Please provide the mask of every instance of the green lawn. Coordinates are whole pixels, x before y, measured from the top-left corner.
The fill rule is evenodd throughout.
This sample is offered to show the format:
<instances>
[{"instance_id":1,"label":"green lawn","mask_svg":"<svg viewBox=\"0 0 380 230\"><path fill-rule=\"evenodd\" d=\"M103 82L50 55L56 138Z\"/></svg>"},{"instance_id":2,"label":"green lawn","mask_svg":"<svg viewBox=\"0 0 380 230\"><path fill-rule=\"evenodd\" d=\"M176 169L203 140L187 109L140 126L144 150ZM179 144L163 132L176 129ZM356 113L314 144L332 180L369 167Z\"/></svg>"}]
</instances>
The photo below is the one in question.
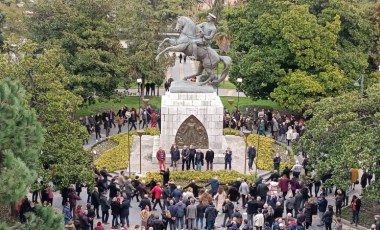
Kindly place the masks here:
<instances>
[{"instance_id":1,"label":"green lawn","mask_svg":"<svg viewBox=\"0 0 380 230\"><path fill-rule=\"evenodd\" d=\"M81 117L92 114L101 113L108 110L113 109L116 113L122 106L126 105L130 108L138 108L139 104L139 96L124 96L116 99L104 100L98 100L95 104L88 106L82 108L76 112L76 117ZM266 106L275 108L279 107L277 103L269 100L253 100L249 98L243 97L239 97L239 108L247 106ZM230 111L234 109L237 105L238 97L228 96L221 96L222 102L225 108L229 109ZM147 97L144 97L150 99L150 104L155 108L159 108L161 104L161 97L155 96L151 96ZM230 99L234 100L234 102L231 106L228 101ZM141 100L141 106L144 106L144 104Z\"/></svg>"},{"instance_id":2,"label":"green lawn","mask_svg":"<svg viewBox=\"0 0 380 230\"><path fill-rule=\"evenodd\" d=\"M232 110L239 104L239 107L241 111L242 106L243 107L250 106L263 106L275 108L279 108L279 106L277 103L270 100L253 100L250 98L245 97L241 97L239 98L239 102L238 104L238 97L226 96L221 96L222 104L223 102L224 107L231 111ZM231 99L233 100L233 104L231 106L228 100Z\"/></svg>"},{"instance_id":3,"label":"green lawn","mask_svg":"<svg viewBox=\"0 0 380 230\"><path fill-rule=\"evenodd\" d=\"M137 96L124 96L117 99L103 100L98 100L95 104L88 106L82 108L76 112L76 117L80 117L92 114L100 113L108 110L113 109L115 113L123 106L126 105L130 108L136 108L136 110L139 106L139 97ZM156 108L160 107L161 101L161 97L147 96L144 97L148 99L149 99L150 104L155 108ZM144 102L141 101L140 105L145 106Z\"/></svg>"},{"instance_id":4,"label":"green lawn","mask_svg":"<svg viewBox=\"0 0 380 230\"><path fill-rule=\"evenodd\" d=\"M221 82L218 87L221 89L236 89L236 86L231 82L227 80L226 80L222 82Z\"/></svg>"}]
</instances>

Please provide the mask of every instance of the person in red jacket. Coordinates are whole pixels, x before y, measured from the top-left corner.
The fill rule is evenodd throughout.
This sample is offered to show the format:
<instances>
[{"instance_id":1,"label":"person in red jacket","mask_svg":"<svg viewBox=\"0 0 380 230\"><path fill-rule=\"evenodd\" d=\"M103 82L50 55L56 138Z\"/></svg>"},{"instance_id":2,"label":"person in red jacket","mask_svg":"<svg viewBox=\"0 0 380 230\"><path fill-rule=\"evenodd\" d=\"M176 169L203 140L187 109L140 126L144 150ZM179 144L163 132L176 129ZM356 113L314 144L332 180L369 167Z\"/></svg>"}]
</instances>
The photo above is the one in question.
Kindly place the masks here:
<instances>
[{"instance_id":1,"label":"person in red jacket","mask_svg":"<svg viewBox=\"0 0 380 230\"><path fill-rule=\"evenodd\" d=\"M156 210L155 208L158 203L160 207L162 210L161 198L163 190L162 190L160 182L159 184L158 182L154 188L153 186L153 188L150 192L154 198L155 199L154 202L153 208L154 212Z\"/></svg>"},{"instance_id":2,"label":"person in red jacket","mask_svg":"<svg viewBox=\"0 0 380 230\"><path fill-rule=\"evenodd\" d=\"M279 185L280 189L283 194L283 197L286 198L287 192L288 194L290 180L289 180L285 174L279 179Z\"/></svg>"},{"instance_id":3,"label":"person in red jacket","mask_svg":"<svg viewBox=\"0 0 380 230\"><path fill-rule=\"evenodd\" d=\"M104 227L103 227L101 222L98 222L96 228L95 226L94 230L105 230Z\"/></svg>"},{"instance_id":4,"label":"person in red jacket","mask_svg":"<svg viewBox=\"0 0 380 230\"><path fill-rule=\"evenodd\" d=\"M160 170L161 170L165 171L166 169L165 161L166 157L166 153L165 152L162 148L163 147L160 147L156 154L156 157L159 162L159 164Z\"/></svg>"}]
</instances>

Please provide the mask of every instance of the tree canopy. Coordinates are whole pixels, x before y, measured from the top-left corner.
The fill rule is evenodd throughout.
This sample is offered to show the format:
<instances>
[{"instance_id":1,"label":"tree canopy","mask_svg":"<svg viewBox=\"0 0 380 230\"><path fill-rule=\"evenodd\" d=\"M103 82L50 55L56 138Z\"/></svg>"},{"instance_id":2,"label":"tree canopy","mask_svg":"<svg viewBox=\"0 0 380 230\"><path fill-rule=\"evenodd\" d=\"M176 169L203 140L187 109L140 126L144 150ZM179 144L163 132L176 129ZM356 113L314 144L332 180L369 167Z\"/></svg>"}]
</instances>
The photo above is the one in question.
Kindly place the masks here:
<instances>
[{"instance_id":1,"label":"tree canopy","mask_svg":"<svg viewBox=\"0 0 380 230\"><path fill-rule=\"evenodd\" d=\"M0 78L8 78L14 80L20 81L26 90L26 95L25 99L30 106L36 111L38 119L43 125L45 141L43 146L39 149L43 152L36 157L34 157L32 163L38 161L40 166L38 172L40 176L44 176L44 182L53 181L57 187L66 186L70 183L81 182L92 183L93 173L91 169L92 159L88 152L84 151L82 145L88 135L86 131L72 116L82 102L81 97L64 88L70 84L71 77L60 63L60 50L45 50L33 43L28 42L23 44L19 44L16 48L10 48L9 55L5 55L0 58L0 67L3 71L3 75Z\"/></svg>"},{"instance_id":2,"label":"tree canopy","mask_svg":"<svg viewBox=\"0 0 380 230\"><path fill-rule=\"evenodd\" d=\"M321 98L339 94L352 89L351 84L362 74L367 74L375 70L371 64L370 57L370 52L374 50L374 45L376 40L374 22L371 17L370 8L362 7L360 3L337 0L316 4L312 1L300 1L296 2L271 0L265 1L251 0L245 7L229 9L226 16L232 36L232 50L231 55L235 61L230 73L232 80L242 78L244 82L242 89L249 96L256 98L274 98L283 106L298 111L303 111L313 102Z\"/></svg>"},{"instance_id":3,"label":"tree canopy","mask_svg":"<svg viewBox=\"0 0 380 230\"><path fill-rule=\"evenodd\" d=\"M380 176L380 143L379 139L380 131L380 84L375 84L367 88L366 93L366 97L360 99L358 91L349 92L336 97L327 97L316 103L305 114L312 117L307 123L307 130L295 147L296 151L305 151L308 157L308 163L311 168L316 170L318 176L322 176L328 172L332 173L331 183L336 185L341 188L346 189L351 184L350 179L350 168L357 168L369 170L375 174L376 180L374 187L376 192L380 185L378 179ZM380 202L378 195L376 200Z\"/></svg>"}]
</instances>

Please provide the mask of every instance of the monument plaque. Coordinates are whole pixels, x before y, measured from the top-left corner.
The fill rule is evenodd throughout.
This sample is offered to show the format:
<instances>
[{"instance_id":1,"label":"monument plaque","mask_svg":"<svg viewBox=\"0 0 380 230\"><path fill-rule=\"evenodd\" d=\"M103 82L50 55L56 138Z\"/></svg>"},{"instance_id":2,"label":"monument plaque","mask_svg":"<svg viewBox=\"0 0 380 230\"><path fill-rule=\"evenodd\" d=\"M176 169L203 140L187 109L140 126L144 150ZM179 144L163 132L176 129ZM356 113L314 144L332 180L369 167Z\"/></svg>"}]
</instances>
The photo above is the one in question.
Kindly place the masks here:
<instances>
[{"instance_id":1,"label":"monument plaque","mask_svg":"<svg viewBox=\"0 0 380 230\"><path fill-rule=\"evenodd\" d=\"M193 115L191 115L183 122L176 133L175 142L179 148L183 148L183 146L188 145L186 146L192 145L196 148L201 149L207 149L209 145L207 132L203 124Z\"/></svg>"}]
</instances>

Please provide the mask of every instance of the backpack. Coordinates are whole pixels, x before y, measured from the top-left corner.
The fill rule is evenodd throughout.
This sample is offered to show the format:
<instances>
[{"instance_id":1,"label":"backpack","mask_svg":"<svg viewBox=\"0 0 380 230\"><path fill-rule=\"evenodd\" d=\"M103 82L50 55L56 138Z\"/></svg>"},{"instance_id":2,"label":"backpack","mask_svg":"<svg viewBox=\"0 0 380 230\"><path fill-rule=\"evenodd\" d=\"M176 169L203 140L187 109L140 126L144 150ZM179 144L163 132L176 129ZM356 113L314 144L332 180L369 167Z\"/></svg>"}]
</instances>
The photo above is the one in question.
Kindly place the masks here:
<instances>
[{"instance_id":1,"label":"backpack","mask_svg":"<svg viewBox=\"0 0 380 230\"><path fill-rule=\"evenodd\" d=\"M171 219L171 214L169 210L166 210L165 212L165 216L167 219Z\"/></svg>"}]
</instances>

